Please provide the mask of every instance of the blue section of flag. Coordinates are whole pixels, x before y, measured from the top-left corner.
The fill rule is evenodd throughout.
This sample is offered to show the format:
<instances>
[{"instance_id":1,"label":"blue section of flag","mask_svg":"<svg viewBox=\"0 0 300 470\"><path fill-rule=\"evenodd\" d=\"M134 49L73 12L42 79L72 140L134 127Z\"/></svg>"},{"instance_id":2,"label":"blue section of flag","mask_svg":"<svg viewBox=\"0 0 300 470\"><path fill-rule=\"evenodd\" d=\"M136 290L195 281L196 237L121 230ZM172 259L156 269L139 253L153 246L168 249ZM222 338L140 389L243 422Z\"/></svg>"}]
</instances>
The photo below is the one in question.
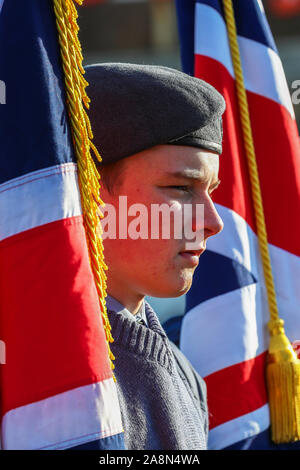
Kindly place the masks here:
<instances>
[{"instance_id":1,"label":"blue section of flag","mask_svg":"<svg viewBox=\"0 0 300 470\"><path fill-rule=\"evenodd\" d=\"M107 450L125 450L123 433L122 433L107 437L76 446L69 449L67 450L102 450L100 451Z\"/></svg>"},{"instance_id":2,"label":"blue section of flag","mask_svg":"<svg viewBox=\"0 0 300 470\"><path fill-rule=\"evenodd\" d=\"M181 326L183 318L183 316L177 316L169 319L165 322L162 325L169 339L176 344L177 347L179 347L180 341L180 336Z\"/></svg>"},{"instance_id":3,"label":"blue section of flag","mask_svg":"<svg viewBox=\"0 0 300 470\"><path fill-rule=\"evenodd\" d=\"M4 81L6 90L6 104L0 105L0 139L1 145L0 184L6 181L33 171L74 160L73 151L68 126L68 119L65 107L64 80L63 76L52 1L30 0L23 1L17 0L5 0L0 15L0 80Z\"/></svg>"},{"instance_id":4,"label":"blue section of flag","mask_svg":"<svg viewBox=\"0 0 300 470\"><path fill-rule=\"evenodd\" d=\"M300 440L293 443L285 444L275 444L271 441L270 428L252 437L245 439L223 449L226 450L267 450L265 449L272 450L300 450Z\"/></svg>"},{"instance_id":5,"label":"blue section of flag","mask_svg":"<svg viewBox=\"0 0 300 470\"><path fill-rule=\"evenodd\" d=\"M184 72L192 76L194 75L194 20L195 0L176 0L177 21L180 40L180 44L181 58L182 68Z\"/></svg>"},{"instance_id":6,"label":"blue section of flag","mask_svg":"<svg viewBox=\"0 0 300 470\"><path fill-rule=\"evenodd\" d=\"M213 8L219 12L223 17L224 15L222 3L220 0L198 0L197 3L202 4L204 4Z\"/></svg>"},{"instance_id":7,"label":"blue section of flag","mask_svg":"<svg viewBox=\"0 0 300 470\"><path fill-rule=\"evenodd\" d=\"M238 35L261 43L277 52L277 49L267 20L264 13L263 15L257 0L233 0L233 4L236 22L237 31ZM221 0L198 0L197 3L208 5L216 10L224 17L223 5Z\"/></svg>"},{"instance_id":8,"label":"blue section of flag","mask_svg":"<svg viewBox=\"0 0 300 470\"><path fill-rule=\"evenodd\" d=\"M240 36L259 42L263 44L277 52L277 49L267 20L264 13L263 15L257 0L234 0L233 2L237 26L237 31Z\"/></svg>"},{"instance_id":9,"label":"blue section of flag","mask_svg":"<svg viewBox=\"0 0 300 470\"><path fill-rule=\"evenodd\" d=\"M201 303L215 297L257 282L253 274L246 269L243 265L232 259L212 251L206 250L201 256L199 264L195 272L192 286L186 297L186 311L190 310Z\"/></svg>"}]
</instances>

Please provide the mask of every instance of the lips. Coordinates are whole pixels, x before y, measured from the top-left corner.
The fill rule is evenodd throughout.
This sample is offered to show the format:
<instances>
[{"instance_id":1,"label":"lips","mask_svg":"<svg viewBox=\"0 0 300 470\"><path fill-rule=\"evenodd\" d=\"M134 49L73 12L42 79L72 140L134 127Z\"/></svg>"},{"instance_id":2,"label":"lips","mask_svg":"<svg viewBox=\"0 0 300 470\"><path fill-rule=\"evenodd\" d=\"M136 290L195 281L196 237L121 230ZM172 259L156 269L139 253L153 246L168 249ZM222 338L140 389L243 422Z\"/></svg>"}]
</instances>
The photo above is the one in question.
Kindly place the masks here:
<instances>
[{"instance_id":1,"label":"lips","mask_svg":"<svg viewBox=\"0 0 300 470\"><path fill-rule=\"evenodd\" d=\"M204 249L199 249L201 250L188 250L182 251L178 254L189 264L195 266L197 266L199 262L199 258L200 256L204 251Z\"/></svg>"},{"instance_id":2,"label":"lips","mask_svg":"<svg viewBox=\"0 0 300 470\"><path fill-rule=\"evenodd\" d=\"M179 253L182 254L189 254L194 256L198 256L199 257L205 250L203 247L202 249L196 250L184 250Z\"/></svg>"}]
</instances>

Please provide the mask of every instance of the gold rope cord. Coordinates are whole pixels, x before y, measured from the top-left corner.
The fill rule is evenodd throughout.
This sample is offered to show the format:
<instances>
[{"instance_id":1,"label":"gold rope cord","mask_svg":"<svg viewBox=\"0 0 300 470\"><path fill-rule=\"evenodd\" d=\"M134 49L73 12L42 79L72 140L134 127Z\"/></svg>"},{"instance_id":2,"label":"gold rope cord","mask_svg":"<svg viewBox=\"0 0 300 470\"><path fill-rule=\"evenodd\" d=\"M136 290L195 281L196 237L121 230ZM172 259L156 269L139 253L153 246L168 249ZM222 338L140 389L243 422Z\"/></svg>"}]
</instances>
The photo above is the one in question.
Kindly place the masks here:
<instances>
[{"instance_id":1,"label":"gold rope cord","mask_svg":"<svg viewBox=\"0 0 300 470\"><path fill-rule=\"evenodd\" d=\"M270 335L270 342L266 373L268 389L273 441L277 443L294 441L300 439L300 362L284 332L284 321L279 316L268 246L267 234L262 199L256 159L247 99L243 76L232 0L223 0L224 9L234 70L241 123L242 125L244 145L246 153L251 186L252 196L255 214L258 239L261 255L270 313L270 320L268 324Z\"/></svg>"},{"instance_id":2,"label":"gold rope cord","mask_svg":"<svg viewBox=\"0 0 300 470\"><path fill-rule=\"evenodd\" d=\"M53 0L65 81L65 86L74 147L77 159L79 184L84 224L91 266L99 299L100 308L103 320L111 368L115 368L112 361L115 359L110 349L109 343L113 342L110 325L107 314L105 301L106 291L106 276L104 271L107 267L104 261L102 239L96 234L102 232L98 217L104 217L98 206L104 206L99 194L100 185L98 181L100 177L91 154L91 149L100 162L101 158L91 140L93 136L89 120L84 107L88 109L90 101L86 93L85 88L88 84L83 76L85 72L82 66L82 59L81 47L78 37L77 13L74 1L81 5L84 0Z\"/></svg>"}]
</instances>

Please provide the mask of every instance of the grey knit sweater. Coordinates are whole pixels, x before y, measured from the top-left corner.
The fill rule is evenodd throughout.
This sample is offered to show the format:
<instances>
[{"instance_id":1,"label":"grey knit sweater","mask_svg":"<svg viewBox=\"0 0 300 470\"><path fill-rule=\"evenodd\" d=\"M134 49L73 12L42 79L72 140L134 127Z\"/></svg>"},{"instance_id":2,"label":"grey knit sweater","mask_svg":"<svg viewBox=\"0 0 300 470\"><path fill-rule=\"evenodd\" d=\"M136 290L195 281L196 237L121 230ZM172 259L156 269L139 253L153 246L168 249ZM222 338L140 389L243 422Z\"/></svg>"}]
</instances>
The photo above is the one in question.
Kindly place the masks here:
<instances>
[{"instance_id":1,"label":"grey knit sweater","mask_svg":"<svg viewBox=\"0 0 300 470\"><path fill-rule=\"evenodd\" d=\"M108 310L114 341L111 346L112 351L116 358L114 362L118 393L124 429L125 448L146 450L157 449L176 450L197 449L206 449L207 442L208 424L206 401L206 389L205 384L176 346L170 343L155 313L147 302L145 304L148 327L138 323L133 319Z\"/></svg>"}]
</instances>

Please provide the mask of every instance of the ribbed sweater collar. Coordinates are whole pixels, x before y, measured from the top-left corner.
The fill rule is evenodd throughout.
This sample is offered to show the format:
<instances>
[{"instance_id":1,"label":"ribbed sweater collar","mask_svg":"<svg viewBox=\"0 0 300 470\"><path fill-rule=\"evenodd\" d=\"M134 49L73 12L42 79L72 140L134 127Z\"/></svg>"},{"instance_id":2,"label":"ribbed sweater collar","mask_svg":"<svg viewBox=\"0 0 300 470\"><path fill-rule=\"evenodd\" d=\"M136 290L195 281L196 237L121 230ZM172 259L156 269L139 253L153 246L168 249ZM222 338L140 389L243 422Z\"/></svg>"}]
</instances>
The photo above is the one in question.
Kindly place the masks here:
<instances>
[{"instance_id":1,"label":"ribbed sweater collar","mask_svg":"<svg viewBox=\"0 0 300 470\"><path fill-rule=\"evenodd\" d=\"M139 355L144 355L146 360L147 359L158 362L164 367L166 367L170 373L172 373L173 367L172 353L168 344L168 340L166 334L162 328L156 315L149 303L145 301L145 310L147 318L148 327L136 322L134 318L132 319L118 313L108 310L108 316L112 330L112 336L115 342L111 345L118 345L127 350Z\"/></svg>"}]
</instances>

